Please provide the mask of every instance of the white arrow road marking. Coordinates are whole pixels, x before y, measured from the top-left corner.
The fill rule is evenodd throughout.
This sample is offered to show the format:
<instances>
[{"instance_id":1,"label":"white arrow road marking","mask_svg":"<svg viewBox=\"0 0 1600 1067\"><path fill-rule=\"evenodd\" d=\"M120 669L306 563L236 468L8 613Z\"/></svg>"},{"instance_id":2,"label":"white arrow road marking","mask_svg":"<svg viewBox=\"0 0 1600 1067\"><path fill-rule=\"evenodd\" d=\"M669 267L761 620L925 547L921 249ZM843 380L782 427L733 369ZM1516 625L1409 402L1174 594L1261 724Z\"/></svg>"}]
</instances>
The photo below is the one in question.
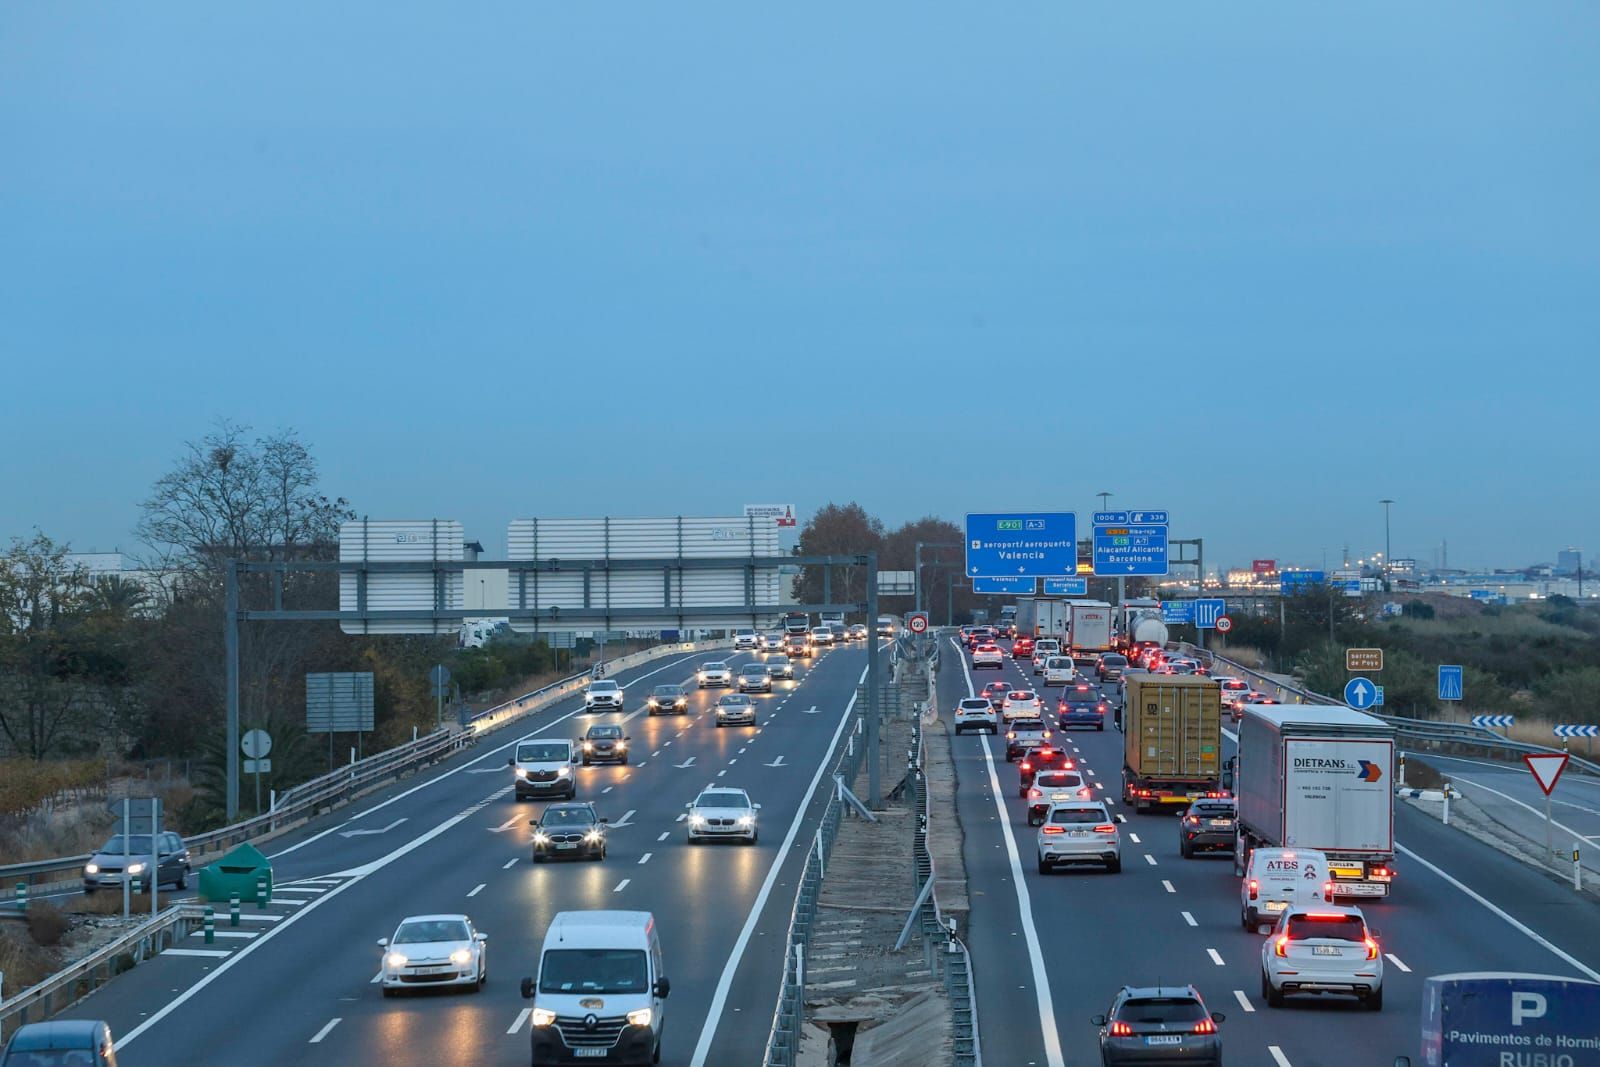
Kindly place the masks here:
<instances>
[{"instance_id":1,"label":"white arrow road marking","mask_svg":"<svg viewBox=\"0 0 1600 1067\"><path fill-rule=\"evenodd\" d=\"M633 815L636 814L636 809L628 809L619 821L609 824L609 829L616 829L632 825L630 821Z\"/></svg>"},{"instance_id":2,"label":"white arrow road marking","mask_svg":"<svg viewBox=\"0 0 1600 1067\"><path fill-rule=\"evenodd\" d=\"M310 1043L320 1043L341 1021L341 1017L335 1017L322 1028L310 1039Z\"/></svg>"},{"instance_id":3,"label":"white arrow road marking","mask_svg":"<svg viewBox=\"0 0 1600 1067\"><path fill-rule=\"evenodd\" d=\"M683 763L677 764L676 766L681 769L686 769L692 767L696 758L695 756L691 756Z\"/></svg>"},{"instance_id":4,"label":"white arrow road marking","mask_svg":"<svg viewBox=\"0 0 1600 1067\"><path fill-rule=\"evenodd\" d=\"M780 755L773 761L763 765L770 768L775 768L783 766L784 762L784 757Z\"/></svg>"},{"instance_id":5,"label":"white arrow road marking","mask_svg":"<svg viewBox=\"0 0 1600 1067\"><path fill-rule=\"evenodd\" d=\"M499 767L487 767L485 768L476 768L464 770L465 774L489 774L504 773L503 769Z\"/></svg>"},{"instance_id":6,"label":"white arrow road marking","mask_svg":"<svg viewBox=\"0 0 1600 1067\"><path fill-rule=\"evenodd\" d=\"M522 816L518 815L512 817L498 827L488 828L491 832L501 833L511 828L522 820Z\"/></svg>"},{"instance_id":7,"label":"white arrow road marking","mask_svg":"<svg viewBox=\"0 0 1600 1067\"><path fill-rule=\"evenodd\" d=\"M394 829L408 820L404 816L380 829L360 829L340 832L339 836L346 838L357 836L367 836L383 834Z\"/></svg>"},{"instance_id":8,"label":"white arrow road marking","mask_svg":"<svg viewBox=\"0 0 1600 1067\"><path fill-rule=\"evenodd\" d=\"M818 714L820 709L815 705L813 705L801 712L804 714Z\"/></svg>"}]
</instances>

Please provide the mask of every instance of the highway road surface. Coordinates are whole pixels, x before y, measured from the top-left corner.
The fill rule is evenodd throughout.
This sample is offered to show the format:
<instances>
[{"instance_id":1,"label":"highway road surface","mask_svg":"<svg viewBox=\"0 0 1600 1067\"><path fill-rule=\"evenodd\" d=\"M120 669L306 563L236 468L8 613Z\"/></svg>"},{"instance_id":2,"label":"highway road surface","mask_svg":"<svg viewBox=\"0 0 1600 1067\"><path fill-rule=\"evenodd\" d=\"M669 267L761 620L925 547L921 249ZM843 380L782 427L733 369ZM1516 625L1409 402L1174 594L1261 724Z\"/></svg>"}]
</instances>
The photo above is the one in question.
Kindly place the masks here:
<instances>
[{"instance_id":1,"label":"highway road surface","mask_svg":"<svg viewBox=\"0 0 1600 1067\"><path fill-rule=\"evenodd\" d=\"M221 923L214 945L197 936L102 988L69 1014L109 1020L123 1067L297 1064L475 1065L528 1063L528 1003L519 997L519 979L533 972L546 925L561 909L648 909L657 915L672 992L667 1003L663 1063L758 1064L768 1034L801 849L822 806L811 801L827 755L840 737L866 662L863 645L828 652L798 668L797 679L755 699L762 710L756 728L717 728L708 710L719 691L693 693L688 716L647 717L642 701L652 685L687 681L700 660L748 661L750 654L698 653L620 673L629 694L624 714L585 715L578 697L485 738L468 753L269 846L279 884L265 912L247 906L239 929ZM507 757L523 736L578 736L590 723L623 719L631 736L632 765L577 768L580 795L611 820L608 858L600 862L531 865L529 821L543 805L514 800ZM479 994L434 991L385 1000L376 982L382 938L408 913L465 912L488 936L489 982ZM685 805L707 784L743 786L762 807L759 844L687 846L681 821Z\"/></svg>"},{"instance_id":2,"label":"highway road surface","mask_svg":"<svg viewBox=\"0 0 1600 1067\"><path fill-rule=\"evenodd\" d=\"M1098 1065L1097 1030L1090 1022L1122 984L1195 984L1211 1008L1228 1016L1221 1028L1227 1063L1279 1067L1388 1067L1397 1053L1417 1057L1422 979L1431 974L1480 970L1510 970L1600 979L1600 914L1562 885L1501 853L1402 805L1397 805L1398 876L1392 898L1364 907L1386 958L1384 1010L1371 1014L1352 1001L1305 999L1270 1009L1260 995L1261 936L1240 928L1238 880L1227 855L1181 859L1173 814L1136 815L1120 805L1121 735L1109 722L1105 731L1070 733L1071 749L1110 808L1123 816L1123 869L1119 875L1081 868L1041 877L1035 869L1035 829L1028 827L1017 791L1017 770L988 735L964 735L954 741L958 808L972 900L970 936L985 1062L1052 1067ZM994 676L1033 686L1038 680L1007 660L1003 671L969 672L967 653L953 641L938 692L942 714Z\"/></svg>"}]
</instances>

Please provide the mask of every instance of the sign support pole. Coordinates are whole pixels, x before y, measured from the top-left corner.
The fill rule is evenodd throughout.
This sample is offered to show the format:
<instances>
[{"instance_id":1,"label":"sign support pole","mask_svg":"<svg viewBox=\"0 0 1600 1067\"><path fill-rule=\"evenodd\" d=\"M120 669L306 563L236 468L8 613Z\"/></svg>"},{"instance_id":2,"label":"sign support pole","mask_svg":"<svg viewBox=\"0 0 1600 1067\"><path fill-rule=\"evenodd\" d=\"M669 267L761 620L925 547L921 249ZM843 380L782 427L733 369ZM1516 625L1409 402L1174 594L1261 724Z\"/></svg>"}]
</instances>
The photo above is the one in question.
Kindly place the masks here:
<instances>
[{"instance_id":1,"label":"sign support pole","mask_svg":"<svg viewBox=\"0 0 1600 1067\"><path fill-rule=\"evenodd\" d=\"M148 885L151 901L151 918L153 919L158 915L159 879L160 834L161 830L160 803L157 798L151 797L150 804L152 836L151 863L149 871ZM258 810L259 808L259 777L258 779Z\"/></svg>"},{"instance_id":2,"label":"sign support pole","mask_svg":"<svg viewBox=\"0 0 1600 1067\"><path fill-rule=\"evenodd\" d=\"M123 889L123 918L125 922L130 918L131 906L131 878L128 869L131 864L131 802L127 797L122 802L122 832L124 848L123 853L122 885Z\"/></svg>"},{"instance_id":3,"label":"sign support pole","mask_svg":"<svg viewBox=\"0 0 1600 1067\"><path fill-rule=\"evenodd\" d=\"M878 571L876 553L868 553L867 558L867 616L873 629L867 652L866 752L868 769L868 803L873 810L882 809L879 749L880 715L879 696L879 667L878 638L876 634L876 621L879 610L877 591L877 579Z\"/></svg>"},{"instance_id":4,"label":"sign support pole","mask_svg":"<svg viewBox=\"0 0 1600 1067\"><path fill-rule=\"evenodd\" d=\"M1547 854L1551 855L1555 855L1553 848L1553 829L1552 810L1551 791L1547 791L1545 804L1546 830Z\"/></svg>"},{"instance_id":5,"label":"sign support pole","mask_svg":"<svg viewBox=\"0 0 1600 1067\"><path fill-rule=\"evenodd\" d=\"M239 634L239 586L237 561L231 558L227 561L225 605L226 715L226 817L229 824L237 821L239 796L240 695Z\"/></svg>"}]
</instances>

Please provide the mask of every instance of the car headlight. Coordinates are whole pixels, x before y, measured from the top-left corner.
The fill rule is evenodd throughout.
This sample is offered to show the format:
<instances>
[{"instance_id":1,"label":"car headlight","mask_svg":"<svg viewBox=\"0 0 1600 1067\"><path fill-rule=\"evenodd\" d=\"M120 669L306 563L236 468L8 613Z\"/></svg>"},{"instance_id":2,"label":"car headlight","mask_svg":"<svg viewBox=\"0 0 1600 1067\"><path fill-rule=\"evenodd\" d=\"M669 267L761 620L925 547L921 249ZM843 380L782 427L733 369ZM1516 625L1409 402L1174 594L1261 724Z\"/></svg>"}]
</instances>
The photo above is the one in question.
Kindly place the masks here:
<instances>
[{"instance_id":1,"label":"car headlight","mask_svg":"<svg viewBox=\"0 0 1600 1067\"><path fill-rule=\"evenodd\" d=\"M408 963L408 959L403 953L397 952L389 952L386 957L385 962L390 969L400 969L406 967Z\"/></svg>"},{"instance_id":2,"label":"car headlight","mask_svg":"<svg viewBox=\"0 0 1600 1067\"><path fill-rule=\"evenodd\" d=\"M85 866L85 873L92 875L99 873L99 868L97 864L90 863Z\"/></svg>"},{"instance_id":3,"label":"car headlight","mask_svg":"<svg viewBox=\"0 0 1600 1067\"><path fill-rule=\"evenodd\" d=\"M593 742L586 740L583 743L583 747L585 751L591 751L593 748Z\"/></svg>"},{"instance_id":4,"label":"car headlight","mask_svg":"<svg viewBox=\"0 0 1600 1067\"><path fill-rule=\"evenodd\" d=\"M751 827L754 823L754 817L749 815L745 815L738 818L738 825L742 827Z\"/></svg>"},{"instance_id":5,"label":"car headlight","mask_svg":"<svg viewBox=\"0 0 1600 1067\"><path fill-rule=\"evenodd\" d=\"M719 707L715 713L720 717L726 715L726 708Z\"/></svg>"},{"instance_id":6,"label":"car headlight","mask_svg":"<svg viewBox=\"0 0 1600 1067\"><path fill-rule=\"evenodd\" d=\"M617 752L621 752L626 751L627 745L625 741L618 741L614 746Z\"/></svg>"},{"instance_id":7,"label":"car headlight","mask_svg":"<svg viewBox=\"0 0 1600 1067\"><path fill-rule=\"evenodd\" d=\"M598 844L601 840L601 835L597 830L592 830L585 834L585 842L589 844Z\"/></svg>"},{"instance_id":8,"label":"car headlight","mask_svg":"<svg viewBox=\"0 0 1600 1067\"><path fill-rule=\"evenodd\" d=\"M533 839L534 843L538 845L544 845L548 844L550 839L548 835L543 830L534 832Z\"/></svg>"},{"instance_id":9,"label":"car headlight","mask_svg":"<svg viewBox=\"0 0 1600 1067\"><path fill-rule=\"evenodd\" d=\"M567 765L560 766L557 771L558 776L563 777L570 776L571 772L571 768Z\"/></svg>"},{"instance_id":10,"label":"car headlight","mask_svg":"<svg viewBox=\"0 0 1600 1067\"><path fill-rule=\"evenodd\" d=\"M658 704L657 698L652 696L647 699L647 705L653 707L657 706Z\"/></svg>"},{"instance_id":11,"label":"car headlight","mask_svg":"<svg viewBox=\"0 0 1600 1067\"><path fill-rule=\"evenodd\" d=\"M686 707L687 702L685 698L679 698L676 702L676 706L681 707Z\"/></svg>"},{"instance_id":12,"label":"car headlight","mask_svg":"<svg viewBox=\"0 0 1600 1067\"><path fill-rule=\"evenodd\" d=\"M689 821L692 826L704 826L705 820L703 816L699 814L691 814Z\"/></svg>"},{"instance_id":13,"label":"car headlight","mask_svg":"<svg viewBox=\"0 0 1600 1067\"><path fill-rule=\"evenodd\" d=\"M556 1013L552 1010L544 1008L534 1007L530 1014L530 1021L534 1027L546 1027L552 1025L556 1018Z\"/></svg>"},{"instance_id":14,"label":"car headlight","mask_svg":"<svg viewBox=\"0 0 1600 1067\"><path fill-rule=\"evenodd\" d=\"M653 1015L650 1006L628 1012L626 1018L629 1025L640 1027L647 1027L651 1025Z\"/></svg>"},{"instance_id":15,"label":"car headlight","mask_svg":"<svg viewBox=\"0 0 1600 1067\"><path fill-rule=\"evenodd\" d=\"M527 778L528 773L526 769L519 767L515 769L515 777L523 779Z\"/></svg>"},{"instance_id":16,"label":"car headlight","mask_svg":"<svg viewBox=\"0 0 1600 1067\"><path fill-rule=\"evenodd\" d=\"M125 872L131 875L136 875L142 873L147 865L143 863L136 863L128 865Z\"/></svg>"}]
</instances>

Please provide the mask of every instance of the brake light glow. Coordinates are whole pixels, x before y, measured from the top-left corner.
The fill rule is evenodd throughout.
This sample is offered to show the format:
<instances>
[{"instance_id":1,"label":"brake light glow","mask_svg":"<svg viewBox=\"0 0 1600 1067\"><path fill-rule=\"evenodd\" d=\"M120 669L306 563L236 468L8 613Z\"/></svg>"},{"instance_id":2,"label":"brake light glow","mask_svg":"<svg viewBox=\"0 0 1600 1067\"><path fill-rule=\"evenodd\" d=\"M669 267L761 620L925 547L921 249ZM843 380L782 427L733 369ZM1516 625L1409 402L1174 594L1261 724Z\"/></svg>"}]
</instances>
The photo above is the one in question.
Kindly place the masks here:
<instances>
[{"instance_id":1,"label":"brake light glow","mask_svg":"<svg viewBox=\"0 0 1600 1067\"><path fill-rule=\"evenodd\" d=\"M1259 885L1257 880L1251 879L1248 884L1248 895L1249 899L1254 900L1258 898Z\"/></svg>"},{"instance_id":2,"label":"brake light glow","mask_svg":"<svg viewBox=\"0 0 1600 1067\"><path fill-rule=\"evenodd\" d=\"M1042 798L1042 791L1036 788L1031 788L1028 795L1030 800Z\"/></svg>"},{"instance_id":3,"label":"brake light glow","mask_svg":"<svg viewBox=\"0 0 1600 1067\"><path fill-rule=\"evenodd\" d=\"M1368 936L1364 938L1364 943L1366 950L1366 960L1376 960L1378 956L1379 947L1376 941L1372 937Z\"/></svg>"},{"instance_id":4,"label":"brake light glow","mask_svg":"<svg viewBox=\"0 0 1600 1067\"><path fill-rule=\"evenodd\" d=\"M1133 1036L1133 1030L1129 1023L1121 1021L1116 1021L1111 1024L1109 1031L1110 1036Z\"/></svg>"},{"instance_id":5,"label":"brake light glow","mask_svg":"<svg viewBox=\"0 0 1600 1067\"><path fill-rule=\"evenodd\" d=\"M1108 834L1112 834L1116 832L1116 828L1115 824L1101 824L1094 827L1095 833Z\"/></svg>"},{"instance_id":6,"label":"brake light glow","mask_svg":"<svg viewBox=\"0 0 1600 1067\"><path fill-rule=\"evenodd\" d=\"M1064 833L1063 827L1056 825L1045 825L1042 829L1042 833L1046 835L1052 835Z\"/></svg>"},{"instance_id":7,"label":"brake light glow","mask_svg":"<svg viewBox=\"0 0 1600 1067\"><path fill-rule=\"evenodd\" d=\"M1325 901L1332 903L1334 896L1334 884L1331 880L1323 884L1323 893Z\"/></svg>"},{"instance_id":8,"label":"brake light glow","mask_svg":"<svg viewBox=\"0 0 1600 1067\"><path fill-rule=\"evenodd\" d=\"M1276 956L1286 958L1287 954L1286 949L1289 939L1287 935L1282 935L1276 939L1274 951Z\"/></svg>"},{"instance_id":9,"label":"brake light glow","mask_svg":"<svg viewBox=\"0 0 1600 1067\"><path fill-rule=\"evenodd\" d=\"M1025 761L1021 763L1020 768L1022 772L1028 772L1032 770L1032 766L1030 762Z\"/></svg>"},{"instance_id":10,"label":"brake light glow","mask_svg":"<svg viewBox=\"0 0 1600 1067\"><path fill-rule=\"evenodd\" d=\"M1209 1017L1196 1024L1191 1033L1199 1035L1205 1035L1214 1034L1218 1031L1215 1024Z\"/></svg>"}]
</instances>

